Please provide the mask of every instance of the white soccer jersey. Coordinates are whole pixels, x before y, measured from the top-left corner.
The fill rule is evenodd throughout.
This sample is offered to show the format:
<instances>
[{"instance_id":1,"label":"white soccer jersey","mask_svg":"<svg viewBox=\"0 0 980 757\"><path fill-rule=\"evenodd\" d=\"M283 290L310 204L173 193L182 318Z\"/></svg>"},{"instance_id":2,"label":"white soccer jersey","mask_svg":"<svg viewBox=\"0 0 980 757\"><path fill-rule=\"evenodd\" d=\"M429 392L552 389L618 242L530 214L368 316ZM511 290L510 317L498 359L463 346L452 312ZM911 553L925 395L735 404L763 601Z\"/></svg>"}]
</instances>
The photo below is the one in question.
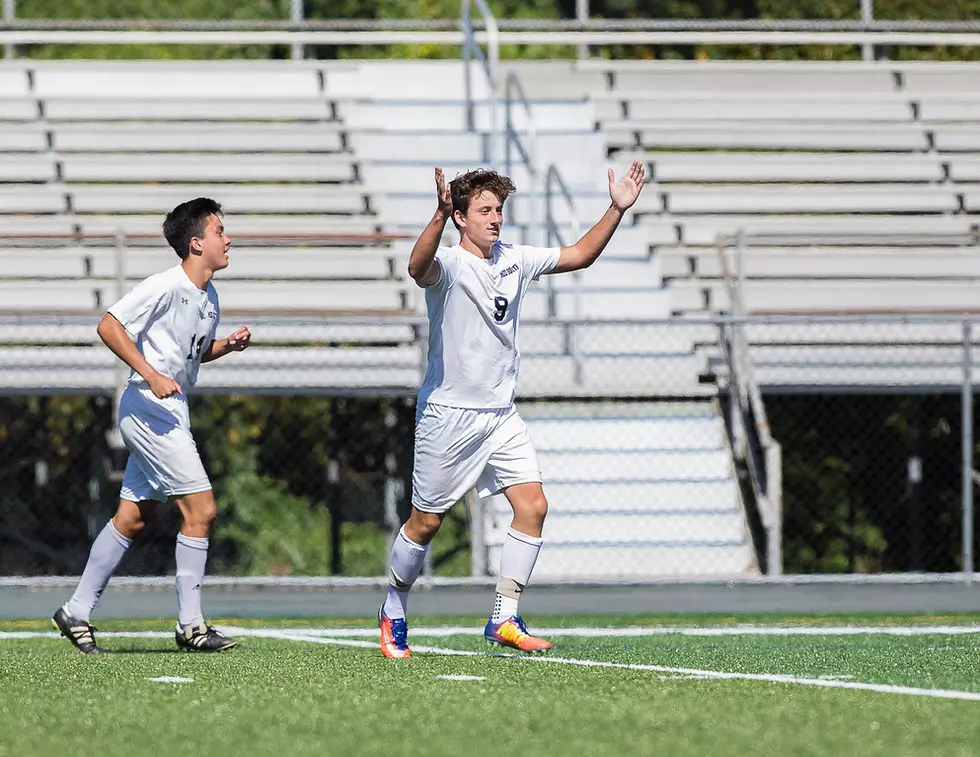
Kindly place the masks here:
<instances>
[{"instance_id":1,"label":"white soccer jersey","mask_svg":"<svg viewBox=\"0 0 980 757\"><path fill-rule=\"evenodd\" d=\"M158 402L179 412L182 421L189 422L186 416L186 391L196 383L202 354L214 339L220 316L217 293L211 281L204 292L197 287L179 264L167 270L149 277L108 309L136 341L137 348L151 366L180 385L184 397L172 396ZM128 383L146 388L146 381L133 370Z\"/></svg>"},{"instance_id":2,"label":"white soccer jersey","mask_svg":"<svg viewBox=\"0 0 980 757\"><path fill-rule=\"evenodd\" d=\"M488 409L509 407L515 399L519 367L518 318L524 296L533 280L554 269L559 260L560 248L543 248L497 243L493 247L490 261L472 254L458 245L439 249L435 258L439 262L440 280L426 289L425 296L429 322L429 350L427 370L419 394L419 406L428 402L455 407Z\"/></svg>"}]
</instances>

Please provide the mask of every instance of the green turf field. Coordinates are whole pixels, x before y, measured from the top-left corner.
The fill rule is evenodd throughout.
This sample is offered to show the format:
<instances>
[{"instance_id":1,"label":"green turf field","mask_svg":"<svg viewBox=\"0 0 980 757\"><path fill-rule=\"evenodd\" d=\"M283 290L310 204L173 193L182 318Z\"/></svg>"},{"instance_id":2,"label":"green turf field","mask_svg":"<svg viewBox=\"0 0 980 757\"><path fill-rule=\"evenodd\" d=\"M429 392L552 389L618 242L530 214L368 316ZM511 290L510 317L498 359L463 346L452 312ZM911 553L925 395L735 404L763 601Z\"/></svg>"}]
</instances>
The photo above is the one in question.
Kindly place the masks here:
<instances>
[{"instance_id":1,"label":"green turf field","mask_svg":"<svg viewBox=\"0 0 980 757\"><path fill-rule=\"evenodd\" d=\"M178 653L165 622L102 623L99 643L116 654L82 658L40 623L0 623L0 756L33 757L68 749L94 755L277 755L578 755L980 755L980 615L938 617L567 617L546 619L555 648L549 656L527 658L493 655L477 633L477 618L421 618L409 636L417 652L411 661L385 661L377 650L370 620L286 621L223 620L219 625L237 627L240 647L217 656ZM160 677L193 679L178 683L147 680Z\"/></svg>"}]
</instances>

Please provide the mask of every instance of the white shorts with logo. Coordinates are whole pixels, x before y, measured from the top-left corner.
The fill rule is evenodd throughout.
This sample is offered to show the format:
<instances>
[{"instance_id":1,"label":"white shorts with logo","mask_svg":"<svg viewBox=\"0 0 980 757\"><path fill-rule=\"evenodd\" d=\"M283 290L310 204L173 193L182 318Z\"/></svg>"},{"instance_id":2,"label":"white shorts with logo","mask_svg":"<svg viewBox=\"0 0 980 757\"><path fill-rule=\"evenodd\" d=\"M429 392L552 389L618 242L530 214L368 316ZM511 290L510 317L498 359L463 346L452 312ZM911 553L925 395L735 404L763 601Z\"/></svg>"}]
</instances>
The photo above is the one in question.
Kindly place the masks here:
<instances>
[{"instance_id":1,"label":"white shorts with logo","mask_svg":"<svg viewBox=\"0 0 980 757\"><path fill-rule=\"evenodd\" d=\"M445 513L470 490L475 487L479 497L492 496L510 485L542 481L538 458L528 434L527 426L514 407L498 409L481 409L459 408L428 403L416 412L412 505L423 512Z\"/></svg>"},{"instance_id":2,"label":"white shorts with logo","mask_svg":"<svg viewBox=\"0 0 980 757\"><path fill-rule=\"evenodd\" d=\"M205 471L185 416L183 400L157 401L146 396L147 389L131 386L124 392L121 400L119 425L123 440L130 454L126 466L120 494L122 499L135 502L147 500L166 501L169 497L211 490L212 486Z\"/></svg>"}]
</instances>

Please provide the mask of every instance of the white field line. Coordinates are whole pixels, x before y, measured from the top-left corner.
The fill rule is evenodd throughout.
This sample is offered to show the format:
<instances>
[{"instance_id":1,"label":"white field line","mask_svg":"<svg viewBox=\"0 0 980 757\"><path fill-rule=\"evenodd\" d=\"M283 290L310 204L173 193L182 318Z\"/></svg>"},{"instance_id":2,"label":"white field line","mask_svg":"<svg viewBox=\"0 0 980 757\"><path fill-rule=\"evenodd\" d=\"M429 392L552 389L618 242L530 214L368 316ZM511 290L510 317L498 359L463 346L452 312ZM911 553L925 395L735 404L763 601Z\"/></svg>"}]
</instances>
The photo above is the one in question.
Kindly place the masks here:
<instances>
[{"instance_id":1,"label":"white field line","mask_svg":"<svg viewBox=\"0 0 980 757\"><path fill-rule=\"evenodd\" d=\"M140 638L151 639L174 639L174 632L145 631L137 632L106 632L96 631L97 639L106 638L117 638L136 639ZM56 631L14 631L10 632L0 632L0 640L30 639L37 638L60 638L61 634Z\"/></svg>"},{"instance_id":2,"label":"white field line","mask_svg":"<svg viewBox=\"0 0 980 757\"><path fill-rule=\"evenodd\" d=\"M790 684L815 687L860 690L891 694L955 700L980 701L980 692L971 692L937 689L932 689L815 678L804 678L787 675L737 673L651 665L616 663L583 659L564 658L552 656L534 656L497 653L491 656L510 658L524 661L598 668L636 670L698 677L704 679L727 680L743 680ZM348 639L305 636L301 634L264 631L260 635L270 638L322 644L364 647L376 647L376 643ZM412 646L414 652L452 656L487 657L486 653L421 646Z\"/></svg>"},{"instance_id":3,"label":"white field line","mask_svg":"<svg viewBox=\"0 0 980 757\"><path fill-rule=\"evenodd\" d=\"M525 661L599 668L637 670L719 680L744 680L791 684L816 687L861 690L891 694L957 700L980 701L980 692L931 689L818 678L804 678L786 675L739 673L639 664L630 664L549 656L533 656L497 653L491 656L516 659ZM293 641L364 648L377 648L377 641L320 636L303 631L242 628L225 626L224 630L239 636L261 637ZM487 657L488 653L413 645L414 652L452 656ZM155 632L107 632L101 636L120 638L169 638L171 633ZM55 638L60 635L55 632L0 632L0 639Z\"/></svg>"},{"instance_id":4,"label":"white field line","mask_svg":"<svg viewBox=\"0 0 980 757\"><path fill-rule=\"evenodd\" d=\"M821 636L884 635L907 636L980 634L980 625L964 626L867 626L827 626L771 627L739 625L722 627L677 627L665 626L651 627L633 626L613 628L576 627L568 628L533 628L535 635L566 637L624 637L628 638L673 635L704 637L743 636ZM282 631L307 636L348 638L377 637L378 631L372 628L323 629L293 628ZM483 634L483 627L440 627L412 627L409 634L413 637L425 637L478 636Z\"/></svg>"},{"instance_id":5,"label":"white field line","mask_svg":"<svg viewBox=\"0 0 980 757\"><path fill-rule=\"evenodd\" d=\"M456 681L485 681L486 677L466 675L441 674L436 676L437 679Z\"/></svg>"},{"instance_id":6,"label":"white field line","mask_svg":"<svg viewBox=\"0 0 980 757\"><path fill-rule=\"evenodd\" d=\"M980 625L945 626L935 625L909 626L774 626L733 625L724 627L636 626L602 628L588 627L553 628L533 628L536 634L547 637L630 638L674 635L700 637L753 636L842 636L869 635L906 636L980 634ZM334 638L378 638L377 628L337 628L323 629L299 627L294 628L270 629L276 632L311 637ZM459 636L479 636L483 634L483 627L437 626L411 627L411 637L440 638ZM170 638L173 632L144 631L140 632L98 632L99 638ZM56 638L61 634L55 631L12 631L0 633L0 639ZM223 628L240 636L263 636L267 629L223 626Z\"/></svg>"}]
</instances>

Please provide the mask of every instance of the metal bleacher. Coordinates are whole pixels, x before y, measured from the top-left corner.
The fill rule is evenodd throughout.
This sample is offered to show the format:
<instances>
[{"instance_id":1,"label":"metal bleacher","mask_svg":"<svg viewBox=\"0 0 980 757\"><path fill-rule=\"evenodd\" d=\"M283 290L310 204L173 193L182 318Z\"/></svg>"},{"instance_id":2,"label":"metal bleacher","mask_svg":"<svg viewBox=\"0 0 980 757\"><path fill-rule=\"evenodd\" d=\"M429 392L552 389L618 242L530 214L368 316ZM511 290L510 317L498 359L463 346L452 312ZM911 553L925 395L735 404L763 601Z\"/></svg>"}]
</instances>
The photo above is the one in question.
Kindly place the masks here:
<instances>
[{"instance_id":1,"label":"metal bleacher","mask_svg":"<svg viewBox=\"0 0 980 757\"><path fill-rule=\"evenodd\" d=\"M569 229L573 214L585 229L607 207L606 167L622 172L634 158L646 162L650 183L600 260L580 277L555 277L532 288L523 308L521 398L551 400L524 406L558 512L543 575L609 576L683 574L698 566L719 574L758 571L735 484L732 453L713 387L702 379L718 354L717 329L702 319L684 325L649 322L727 312L734 306L722 262L736 233L743 233L741 303L755 314L974 311L980 307L976 262L980 197L980 66L942 63L732 63L593 60L501 63L500 81L515 73L532 115L537 168L557 164L575 205L553 207L555 222ZM450 176L478 165L506 166L499 128L508 114L505 92L493 103L486 81L475 79L470 123L460 61L311 61L159 62L16 61L0 64L0 383L4 391L104 391L116 381L113 356L95 344L94 323L106 305L147 274L177 262L158 231L164 211L190 197L208 194L223 203L233 240L232 265L217 278L226 327L249 323L257 345L234 361L202 371L202 390L382 392L412 395L425 365L420 293L404 271L412 239L433 210L432 165L442 165ZM954 327L868 331L848 324L804 331L772 323L748 328L758 380L763 386L934 383L956 371ZM517 160L509 167L520 192L507 204L508 239L541 244L545 194L540 178ZM599 413L586 399L641 398L629 419ZM588 518L615 519L638 507L603 544L588 542ZM523 139L533 138L523 103L514 102L509 116ZM614 461L599 446L629 437L637 443ZM491 507L487 529L491 560L502 521ZM912 357L903 365L894 358L912 340ZM690 448L671 449L663 429ZM607 556L581 563L584 548Z\"/></svg>"}]
</instances>

